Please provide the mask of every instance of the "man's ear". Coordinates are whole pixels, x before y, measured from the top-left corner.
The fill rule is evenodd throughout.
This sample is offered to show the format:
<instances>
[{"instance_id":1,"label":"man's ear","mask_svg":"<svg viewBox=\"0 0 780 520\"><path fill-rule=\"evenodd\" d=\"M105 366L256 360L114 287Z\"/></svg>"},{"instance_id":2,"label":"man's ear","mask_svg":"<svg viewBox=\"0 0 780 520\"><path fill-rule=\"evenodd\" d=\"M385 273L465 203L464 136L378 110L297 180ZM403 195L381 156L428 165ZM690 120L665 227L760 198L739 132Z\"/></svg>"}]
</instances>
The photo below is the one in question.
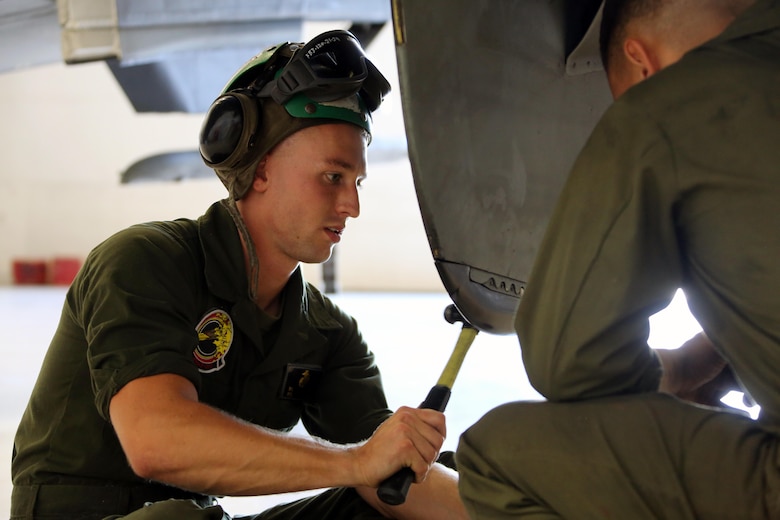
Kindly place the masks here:
<instances>
[{"instance_id":1,"label":"man's ear","mask_svg":"<svg viewBox=\"0 0 780 520\"><path fill-rule=\"evenodd\" d=\"M252 185L254 189L258 191L263 192L267 189L268 180L266 172L267 160L267 155L259 162L256 168Z\"/></svg>"},{"instance_id":2,"label":"man's ear","mask_svg":"<svg viewBox=\"0 0 780 520\"><path fill-rule=\"evenodd\" d=\"M628 66L634 79L640 81L646 79L659 71L661 67L659 58L654 51L651 45L637 38L628 37L625 41L623 47L623 51L628 62Z\"/></svg>"}]
</instances>

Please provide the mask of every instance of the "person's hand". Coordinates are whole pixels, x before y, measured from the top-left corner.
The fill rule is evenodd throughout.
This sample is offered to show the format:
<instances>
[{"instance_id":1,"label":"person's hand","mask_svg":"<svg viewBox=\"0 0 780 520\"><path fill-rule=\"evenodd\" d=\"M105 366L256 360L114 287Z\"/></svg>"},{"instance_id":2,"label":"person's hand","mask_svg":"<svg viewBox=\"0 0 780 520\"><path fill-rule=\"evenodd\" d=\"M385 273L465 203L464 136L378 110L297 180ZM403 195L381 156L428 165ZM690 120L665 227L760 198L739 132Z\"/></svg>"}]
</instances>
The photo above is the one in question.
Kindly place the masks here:
<instances>
[{"instance_id":1,"label":"person's hand","mask_svg":"<svg viewBox=\"0 0 780 520\"><path fill-rule=\"evenodd\" d=\"M376 488L385 479L403 467L410 467L415 474L415 482L422 482L433 464L446 437L445 417L442 413L434 410L402 407L379 427L368 441L354 449L356 470L362 477L364 485Z\"/></svg>"},{"instance_id":2,"label":"person's hand","mask_svg":"<svg viewBox=\"0 0 780 520\"><path fill-rule=\"evenodd\" d=\"M663 375L659 387L659 391L672 394L682 399L701 404L712 406L721 406L720 399L730 390L739 390L739 385L727 361L721 357L705 334L701 332L683 344L680 348L672 350L656 350L662 365Z\"/></svg>"}]
</instances>

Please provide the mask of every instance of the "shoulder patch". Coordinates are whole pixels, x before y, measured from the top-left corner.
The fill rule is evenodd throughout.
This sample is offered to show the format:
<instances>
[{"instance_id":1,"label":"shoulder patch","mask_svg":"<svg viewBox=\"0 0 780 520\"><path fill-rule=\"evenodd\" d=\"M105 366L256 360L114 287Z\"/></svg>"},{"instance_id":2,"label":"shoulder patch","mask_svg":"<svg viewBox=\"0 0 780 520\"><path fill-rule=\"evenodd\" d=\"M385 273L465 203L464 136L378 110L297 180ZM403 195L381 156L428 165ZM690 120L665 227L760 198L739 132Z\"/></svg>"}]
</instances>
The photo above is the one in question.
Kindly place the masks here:
<instances>
[{"instance_id":1,"label":"shoulder patch","mask_svg":"<svg viewBox=\"0 0 780 520\"><path fill-rule=\"evenodd\" d=\"M194 362L201 373L210 373L222 369L225 365L225 358L232 344L234 334L233 321L227 312L221 309L214 309L205 314L196 327L198 338L198 343L193 352Z\"/></svg>"}]
</instances>

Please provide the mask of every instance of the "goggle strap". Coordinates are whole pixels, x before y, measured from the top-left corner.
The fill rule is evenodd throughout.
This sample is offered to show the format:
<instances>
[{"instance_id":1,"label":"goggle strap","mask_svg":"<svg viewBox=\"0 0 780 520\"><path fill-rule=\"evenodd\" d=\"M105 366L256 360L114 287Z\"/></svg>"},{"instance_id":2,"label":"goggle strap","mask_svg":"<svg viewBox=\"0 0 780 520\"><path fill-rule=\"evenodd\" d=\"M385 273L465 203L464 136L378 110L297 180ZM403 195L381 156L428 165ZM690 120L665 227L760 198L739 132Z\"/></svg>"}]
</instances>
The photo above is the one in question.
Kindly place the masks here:
<instances>
[{"instance_id":1,"label":"goggle strap","mask_svg":"<svg viewBox=\"0 0 780 520\"><path fill-rule=\"evenodd\" d=\"M316 79L309 72L308 68L300 61L293 59L283 69L282 74L276 79L275 83L278 90L285 95L287 100L300 91L305 90L308 86L316 83Z\"/></svg>"},{"instance_id":2,"label":"goggle strap","mask_svg":"<svg viewBox=\"0 0 780 520\"><path fill-rule=\"evenodd\" d=\"M261 89L255 91L255 96L259 98L272 98L277 104L283 105L291 99L292 95L287 95L279 89L277 87L277 79L273 79L265 84Z\"/></svg>"}]
</instances>

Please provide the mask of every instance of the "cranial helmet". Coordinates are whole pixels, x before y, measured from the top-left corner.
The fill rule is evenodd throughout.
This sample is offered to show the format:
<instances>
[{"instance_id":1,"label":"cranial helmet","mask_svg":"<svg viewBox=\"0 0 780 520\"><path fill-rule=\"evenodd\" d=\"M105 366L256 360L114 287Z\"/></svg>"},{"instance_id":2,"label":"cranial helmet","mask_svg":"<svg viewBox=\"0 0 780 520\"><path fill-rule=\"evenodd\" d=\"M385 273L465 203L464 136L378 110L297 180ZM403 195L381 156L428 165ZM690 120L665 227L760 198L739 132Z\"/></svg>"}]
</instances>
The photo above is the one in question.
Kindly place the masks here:
<instances>
[{"instance_id":1,"label":"cranial helmet","mask_svg":"<svg viewBox=\"0 0 780 520\"><path fill-rule=\"evenodd\" d=\"M215 170L235 201L242 197L251 185L258 162L282 140L305 127L337 121L355 124L366 131L370 139L372 112L377 109L390 89L389 83L365 55L357 38L348 31L334 30L319 35L307 43L283 43L267 49L251 59L230 79L220 95L209 108L200 131L200 154L206 164Z\"/></svg>"}]
</instances>

